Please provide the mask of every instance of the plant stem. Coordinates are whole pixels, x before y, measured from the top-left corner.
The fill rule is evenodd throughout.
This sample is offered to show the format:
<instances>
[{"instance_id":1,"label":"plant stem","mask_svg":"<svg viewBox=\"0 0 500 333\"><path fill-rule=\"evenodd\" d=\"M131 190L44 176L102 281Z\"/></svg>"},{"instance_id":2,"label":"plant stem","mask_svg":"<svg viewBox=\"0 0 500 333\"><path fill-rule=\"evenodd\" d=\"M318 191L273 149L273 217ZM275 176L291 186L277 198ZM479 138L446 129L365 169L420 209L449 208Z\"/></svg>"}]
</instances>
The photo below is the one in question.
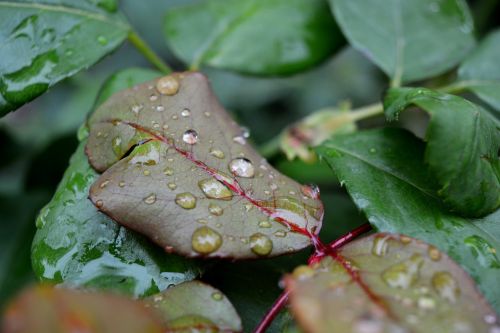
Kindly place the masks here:
<instances>
[{"instance_id":1,"label":"plant stem","mask_svg":"<svg viewBox=\"0 0 500 333\"><path fill-rule=\"evenodd\" d=\"M452 83L446 86L435 89L441 92L453 94L458 94L463 92L467 90L472 87L483 84L487 84L490 83L490 82L482 80L463 80L465 81L460 81Z\"/></svg>"},{"instance_id":2,"label":"plant stem","mask_svg":"<svg viewBox=\"0 0 500 333\"><path fill-rule=\"evenodd\" d=\"M165 74L172 72L172 70L155 52L133 29L128 35L128 39L132 45L134 45L141 54L152 64L160 71Z\"/></svg>"},{"instance_id":3,"label":"plant stem","mask_svg":"<svg viewBox=\"0 0 500 333\"><path fill-rule=\"evenodd\" d=\"M278 152L279 152L280 148L281 135L279 134L259 147L259 151L261 155L265 158L269 158L273 156Z\"/></svg>"},{"instance_id":4,"label":"plant stem","mask_svg":"<svg viewBox=\"0 0 500 333\"><path fill-rule=\"evenodd\" d=\"M328 247L332 250L334 250L343 246L362 234L363 234L372 230L372 226L368 223L366 223L356 228L329 244L328 243Z\"/></svg>"}]
</instances>

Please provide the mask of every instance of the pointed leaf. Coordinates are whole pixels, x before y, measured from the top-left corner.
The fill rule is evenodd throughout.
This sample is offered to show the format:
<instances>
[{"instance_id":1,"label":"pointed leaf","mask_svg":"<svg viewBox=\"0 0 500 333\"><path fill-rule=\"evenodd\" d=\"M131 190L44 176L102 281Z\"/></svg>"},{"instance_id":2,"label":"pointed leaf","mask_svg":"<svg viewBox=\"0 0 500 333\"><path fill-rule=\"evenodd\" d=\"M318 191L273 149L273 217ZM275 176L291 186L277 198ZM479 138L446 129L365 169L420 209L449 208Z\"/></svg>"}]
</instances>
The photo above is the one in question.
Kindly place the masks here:
<instances>
[{"instance_id":1,"label":"pointed leaf","mask_svg":"<svg viewBox=\"0 0 500 333\"><path fill-rule=\"evenodd\" d=\"M403 235L379 233L354 241L312 267L300 266L286 280L287 288L291 291L290 298L293 313L301 325L308 332L314 333L357 332L462 332L493 332L500 329L494 310L490 307L475 287L474 283L466 273L447 256L441 253L435 247Z\"/></svg>"},{"instance_id":2,"label":"pointed leaf","mask_svg":"<svg viewBox=\"0 0 500 333\"><path fill-rule=\"evenodd\" d=\"M0 64L0 116L15 109L45 92L49 87L83 69L87 68L112 51L127 37L129 26L117 9L116 1L77 1L73 0L53 1L29 0L25 1L0 1L0 24L2 52L2 60Z\"/></svg>"},{"instance_id":3,"label":"pointed leaf","mask_svg":"<svg viewBox=\"0 0 500 333\"><path fill-rule=\"evenodd\" d=\"M206 284L199 281L190 281L168 289L161 293L144 300L146 303L158 312L159 316L163 319L167 332L173 332L177 331L188 332L194 331L221 332L242 332L242 327L241 320L231 302L218 290Z\"/></svg>"},{"instance_id":4,"label":"pointed leaf","mask_svg":"<svg viewBox=\"0 0 500 333\"><path fill-rule=\"evenodd\" d=\"M310 244L310 235L320 231L323 209L317 189L299 184L275 171L258 153L247 144L244 131L228 116L211 91L206 77L196 72L178 73L134 87L116 94L99 108L89 120L90 135L86 150L91 164L99 171L106 170L90 190L90 198L99 209L121 224L144 234L167 250L190 256L201 256L247 258L278 255L303 248Z\"/></svg>"},{"instance_id":5,"label":"pointed leaf","mask_svg":"<svg viewBox=\"0 0 500 333\"><path fill-rule=\"evenodd\" d=\"M348 191L357 206L364 211L370 221L379 231L402 233L421 239L435 246L447 254L461 265L477 283L479 288L495 308L500 312L500 291L497 287L500 270L500 261L498 257L500 250L500 210L480 220L472 220L453 215L443 208L435 193L437 185L423 162L424 144L408 132L398 129L385 129L361 132L353 135L338 136L316 150L330 165L341 182L346 185Z\"/></svg>"},{"instance_id":6,"label":"pointed leaf","mask_svg":"<svg viewBox=\"0 0 500 333\"><path fill-rule=\"evenodd\" d=\"M467 4L462 0L446 0L442 1L428 0L364 0L360 1L340 0L329 0L334 14L338 23L352 46L363 52L389 76L395 81L407 82L427 78L443 72L451 68L463 59L474 45L473 24Z\"/></svg>"},{"instance_id":7,"label":"pointed leaf","mask_svg":"<svg viewBox=\"0 0 500 333\"><path fill-rule=\"evenodd\" d=\"M412 105L416 105L429 113L431 118L426 134L427 148L424 157L440 184L439 194L453 210L466 216L480 217L492 212L500 206L500 160L498 154L500 147L500 123L489 114L478 106L458 96L449 95L422 88L400 88L389 90L384 100L385 114L390 121L398 118L400 112Z\"/></svg>"},{"instance_id":8,"label":"pointed leaf","mask_svg":"<svg viewBox=\"0 0 500 333\"><path fill-rule=\"evenodd\" d=\"M497 110L500 111L500 67L498 64L500 57L500 29L497 29L485 37L478 46L465 60L460 66L458 70L458 77L465 82L463 83L478 96Z\"/></svg>"},{"instance_id":9,"label":"pointed leaf","mask_svg":"<svg viewBox=\"0 0 500 333\"><path fill-rule=\"evenodd\" d=\"M251 1L229 0L223 1L210 0L181 7L170 10L165 19L165 33L169 43L175 54L185 62L196 65L202 64L220 68L261 75L288 74L298 72L313 66L324 60L343 44L343 39L330 13L324 0L255 0Z\"/></svg>"},{"instance_id":10,"label":"pointed leaf","mask_svg":"<svg viewBox=\"0 0 500 333\"><path fill-rule=\"evenodd\" d=\"M37 286L25 291L14 300L7 309L1 328L3 333L27 333L36 332L40 333L101 332L110 332L133 333L141 332L148 333L158 333L163 332L161 322L154 312L148 310L142 303L114 295L87 293L44 286Z\"/></svg>"}]
</instances>

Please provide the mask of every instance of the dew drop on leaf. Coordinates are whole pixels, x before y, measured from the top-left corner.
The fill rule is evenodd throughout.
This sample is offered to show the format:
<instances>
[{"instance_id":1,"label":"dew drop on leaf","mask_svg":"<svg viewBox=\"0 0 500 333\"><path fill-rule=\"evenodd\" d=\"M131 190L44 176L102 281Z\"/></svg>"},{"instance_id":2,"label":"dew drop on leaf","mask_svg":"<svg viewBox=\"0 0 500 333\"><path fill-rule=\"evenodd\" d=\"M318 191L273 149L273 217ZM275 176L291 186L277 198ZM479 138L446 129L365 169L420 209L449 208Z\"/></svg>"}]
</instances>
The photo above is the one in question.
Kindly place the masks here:
<instances>
[{"instance_id":1,"label":"dew drop on leaf","mask_svg":"<svg viewBox=\"0 0 500 333\"><path fill-rule=\"evenodd\" d=\"M272 250L273 246L273 244L269 237L265 235L260 233L257 233L250 236L250 245L252 252L260 256L266 256L270 254Z\"/></svg>"},{"instance_id":2,"label":"dew drop on leaf","mask_svg":"<svg viewBox=\"0 0 500 333\"><path fill-rule=\"evenodd\" d=\"M232 200L232 192L223 184L217 180L212 178L208 178L210 179L205 179L198 182L199 187L205 195L209 198L224 200Z\"/></svg>"},{"instance_id":3,"label":"dew drop on leaf","mask_svg":"<svg viewBox=\"0 0 500 333\"><path fill-rule=\"evenodd\" d=\"M104 204L102 200L97 200L95 204L97 208L102 208Z\"/></svg>"},{"instance_id":4,"label":"dew drop on leaf","mask_svg":"<svg viewBox=\"0 0 500 333\"><path fill-rule=\"evenodd\" d=\"M223 208L218 205L211 203L210 203L208 207L210 214L217 216L221 216L223 213Z\"/></svg>"},{"instance_id":5,"label":"dew drop on leaf","mask_svg":"<svg viewBox=\"0 0 500 333\"><path fill-rule=\"evenodd\" d=\"M429 245L428 250L428 254L431 260L436 261L440 260L441 256L441 252L435 247L431 245Z\"/></svg>"},{"instance_id":6,"label":"dew drop on leaf","mask_svg":"<svg viewBox=\"0 0 500 333\"><path fill-rule=\"evenodd\" d=\"M145 197L143 201L147 204L154 204L156 201L156 196L155 194L151 194L146 197Z\"/></svg>"},{"instance_id":7,"label":"dew drop on leaf","mask_svg":"<svg viewBox=\"0 0 500 333\"><path fill-rule=\"evenodd\" d=\"M452 303L454 303L460 294L460 290L456 281L451 275L450 273L446 272L438 272L433 275L432 280L432 286L441 297L447 300Z\"/></svg>"},{"instance_id":8,"label":"dew drop on leaf","mask_svg":"<svg viewBox=\"0 0 500 333\"><path fill-rule=\"evenodd\" d=\"M246 144L246 139L242 136L236 136L234 137L233 138L233 142L243 145Z\"/></svg>"},{"instance_id":9,"label":"dew drop on leaf","mask_svg":"<svg viewBox=\"0 0 500 333\"><path fill-rule=\"evenodd\" d=\"M387 253L388 247L388 241L390 237L390 235L378 235L373 239L372 254L373 254L380 257L385 255Z\"/></svg>"},{"instance_id":10,"label":"dew drop on leaf","mask_svg":"<svg viewBox=\"0 0 500 333\"><path fill-rule=\"evenodd\" d=\"M97 38L98 43L104 46L105 45L108 43L108 39L105 37L101 35Z\"/></svg>"},{"instance_id":11,"label":"dew drop on leaf","mask_svg":"<svg viewBox=\"0 0 500 333\"><path fill-rule=\"evenodd\" d=\"M215 292L211 294L212 299L213 299L217 301L219 301L223 299L223 295L219 292Z\"/></svg>"},{"instance_id":12,"label":"dew drop on leaf","mask_svg":"<svg viewBox=\"0 0 500 333\"><path fill-rule=\"evenodd\" d=\"M220 234L214 230L206 226L204 226L197 229L193 232L192 239L192 246L193 250L201 254L208 254L213 252L217 250L222 244L222 238Z\"/></svg>"},{"instance_id":13,"label":"dew drop on leaf","mask_svg":"<svg viewBox=\"0 0 500 333\"><path fill-rule=\"evenodd\" d=\"M164 174L168 176L169 176L173 175L174 171L171 167L166 167L163 171Z\"/></svg>"},{"instance_id":14,"label":"dew drop on leaf","mask_svg":"<svg viewBox=\"0 0 500 333\"><path fill-rule=\"evenodd\" d=\"M191 114L190 110L186 108L187 109L183 109L181 113L181 116L184 117L189 117Z\"/></svg>"},{"instance_id":15,"label":"dew drop on leaf","mask_svg":"<svg viewBox=\"0 0 500 333\"><path fill-rule=\"evenodd\" d=\"M267 220L263 220L259 222L258 225L261 228L270 228L271 226L271 222Z\"/></svg>"},{"instance_id":16,"label":"dew drop on leaf","mask_svg":"<svg viewBox=\"0 0 500 333\"><path fill-rule=\"evenodd\" d=\"M223 159L225 156L224 152L218 149L213 149L213 148L209 150L210 155L211 155L219 159Z\"/></svg>"},{"instance_id":17,"label":"dew drop on leaf","mask_svg":"<svg viewBox=\"0 0 500 333\"><path fill-rule=\"evenodd\" d=\"M413 285L417 280L419 276L419 272L420 268L423 263L423 257L419 254L413 254L412 257L405 261L396 264L390 267L382 273L382 278L389 287L406 289Z\"/></svg>"},{"instance_id":18,"label":"dew drop on leaf","mask_svg":"<svg viewBox=\"0 0 500 333\"><path fill-rule=\"evenodd\" d=\"M186 131L185 131L182 137L183 141L188 144L193 145L197 143L198 141L198 133L194 130L190 129Z\"/></svg>"},{"instance_id":19,"label":"dew drop on leaf","mask_svg":"<svg viewBox=\"0 0 500 333\"><path fill-rule=\"evenodd\" d=\"M229 170L235 175L244 178L250 178L254 177L255 173L255 169L251 161L245 158L237 158L232 160L229 164Z\"/></svg>"},{"instance_id":20,"label":"dew drop on leaf","mask_svg":"<svg viewBox=\"0 0 500 333\"><path fill-rule=\"evenodd\" d=\"M175 200L176 204L185 209L192 209L196 207L196 199L192 194L188 192L183 192L185 193L181 193L177 194Z\"/></svg>"},{"instance_id":21,"label":"dew drop on leaf","mask_svg":"<svg viewBox=\"0 0 500 333\"><path fill-rule=\"evenodd\" d=\"M169 183L167 184L169 185L167 185L170 190L174 190L178 187L177 186L175 183L171 182Z\"/></svg>"},{"instance_id":22,"label":"dew drop on leaf","mask_svg":"<svg viewBox=\"0 0 500 333\"><path fill-rule=\"evenodd\" d=\"M280 238L286 237L287 233L286 232L282 230L279 230L277 231L273 234L277 237L281 237Z\"/></svg>"},{"instance_id":23,"label":"dew drop on leaf","mask_svg":"<svg viewBox=\"0 0 500 333\"><path fill-rule=\"evenodd\" d=\"M160 93L166 95L171 96L177 94L178 91L180 86L179 81L173 76L166 76L161 78L157 81L156 88Z\"/></svg>"}]
</instances>

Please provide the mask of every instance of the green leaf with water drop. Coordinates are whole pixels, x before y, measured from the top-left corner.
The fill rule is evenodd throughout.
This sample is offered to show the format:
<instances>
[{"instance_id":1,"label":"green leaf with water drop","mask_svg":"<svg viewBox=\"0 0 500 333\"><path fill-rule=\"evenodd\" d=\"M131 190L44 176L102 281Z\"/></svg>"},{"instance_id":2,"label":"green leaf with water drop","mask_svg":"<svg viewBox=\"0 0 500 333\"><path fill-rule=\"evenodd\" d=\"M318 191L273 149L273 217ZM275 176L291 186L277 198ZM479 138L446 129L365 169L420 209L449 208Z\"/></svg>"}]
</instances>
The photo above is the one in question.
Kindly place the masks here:
<instances>
[{"instance_id":1,"label":"green leaf with water drop","mask_svg":"<svg viewBox=\"0 0 500 333\"><path fill-rule=\"evenodd\" d=\"M231 0L222 1L216 0L210 0L199 3L183 6L168 11L165 20L165 33L168 43L176 55L185 62L197 67L203 65L260 75L280 75L296 73L313 66L324 60L343 44L343 39L332 17L324 0L255 0L251 1Z\"/></svg>"},{"instance_id":2,"label":"green leaf with water drop","mask_svg":"<svg viewBox=\"0 0 500 333\"><path fill-rule=\"evenodd\" d=\"M299 266L285 281L290 294L290 301L293 314L304 329L309 333L390 332L436 332L449 333L461 331L474 332L492 332L500 329L500 325L493 310L477 290L474 283L461 267L433 246L403 235L379 233L354 241L312 266Z\"/></svg>"},{"instance_id":3,"label":"green leaf with water drop","mask_svg":"<svg viewBox=\"0 0 500 333\"><path fill-rule=\"evenodd\" d=\"M452 68L464 58L475 44L473 34L473 24L470 12L464 0L445 0L441 1L431 0L374 0L353 1L349 0L329 0L337 22L352 46L364 53L388 75L396 83L413 81L427 78L441 73Z\"/></svg>"},{"instance_id":4,"label":"green leaf with water drop","mask_svg":"<svg viewBox=\"0 0 500 333\"><path fill-rule=\"evenodd\" d=\"M367 216L371 224L381 231L406 234L434 245L447 254L464 268L476 282L479 288L497 311L500 312L500 291L497 287L500 270L500 209L481 219L468 219L451 214L442 204L436 193L438 185L424 163L424 143L406 131L399 129L382 129L362 132L351 135L341 135L319 147L317 151L331 166L340 181L344 184L355 203Z\"/></svg>"},{"instance_id":5,"label":"green leaf with water drop","mask_svg":"<svg viewBox=\"0 0 500 333\"><path fill-rule=\"evenodd\" d=\"M164 332L160 317L154 312L149 310L140 302L131 300L127 298L109 294L101 294L54 288L42 285L30 288L19 295L9 306L0 325L0 330L5 333L24 333L85 332L158 333Z\"/></svg>"},{"instance_id":6,"label":"green leaf with water drop","mask_svg":"<svg viewBox=\"0 0 500 333\"><path fill-rule=\"evenodd\" d=\"M274 256L298 250L311 245L311 235L320 232L323 210L317 188L301 185L276 171L247 142L247 133L230 118L213 94L206 77L197 71L173 74L117 93L95 111L89 120L90 134L86 149L91 165L103 173L90 190L90 198L99 209L124 226L141 232L168 251L192 257L197 256L247 258Z\"/></svg>"},{"instance_id":7,"label":"green leaf with water drop","mask_svg":"<svg viewBox=\"0 0 500 333\"><path fill-rule=\"evenodd\" d=\"M492 212L500 207L500 160L498 154L500 147L500 122L479 106L457 96L449 95L422 88L398 88L389 90L384 99L384 109L388 120L395 120L403 110L411 106L417 106L430 114L430 120L426 133L427 148L425 154L425 161L435 175L440 185L438 193L452 210L466 216L480 217Z\"/></svg>"},{"instance_id":8,"label":"green leaf with water drop","mask_svg":"<svg viewBox=\"0 0 500 333\"><path fill-rule=\"evenodd\" d=\"M500 66L498 65L500 57L500 28L492 32L484 38L478 46L464 61L460 66L458 70L458 77L461 81L456 84L462 85L476 94L480 98L500 112Z\"/></svg>"},{"instance_id":9,"label":"green leaf with water drop","mask_svg":"<svg viewBox=\"0 0 500 333\"><path fill-rule=\"evenodd\" d=\"M52 85L92 65L119 46L127 36L130 28L123 16L116 9L116 1L78 0L53 1L49 0L26 0L22 1L0 1L0 29L3 33L0 38L2 58L0 65L0 116L15 109L45 92Z\"/></svg>"},{"instance_id":10,"label":"green leaf with water drop","mask_svg":"<svg viewBox=\"0 0 500 333\"><path fill-rule=\"evenodd\" d=\"M33 269L40 280L77 287L88 287L102 289L109 289L135 296L150 295L166 288L170 285L193 279L200 273L200 266L193 262L173 255L165 254L163 250L154 246L140 235L120 226L97 210L87 198L90 186L100 176L89 166L84 150L86 135L85 130L80 133L81 143L71 160L70 164L52 200L42 211L37 221L38 230L33 241L32 252ZM128 69L113 75L105 84L98 99L98 103L105 100L116 91L158 76L157 72L139 69Z\"/></svg>"},{"instance_id":11,"label":"green leaf with water drop","mask_svg":"<svg viewBox=\"0 0 500 333\"><path fill-rule=\"evenodd\" d=\"M180 331L185 332L199 331L208 332L242 332L242 325L240 317L229 300L223 293L207 284L197 281L192 281L180 284L148 298L144 300L148 306L156 310L164 322L164 326L168 332L176 332Z\"/></svg>"}]
</instances>

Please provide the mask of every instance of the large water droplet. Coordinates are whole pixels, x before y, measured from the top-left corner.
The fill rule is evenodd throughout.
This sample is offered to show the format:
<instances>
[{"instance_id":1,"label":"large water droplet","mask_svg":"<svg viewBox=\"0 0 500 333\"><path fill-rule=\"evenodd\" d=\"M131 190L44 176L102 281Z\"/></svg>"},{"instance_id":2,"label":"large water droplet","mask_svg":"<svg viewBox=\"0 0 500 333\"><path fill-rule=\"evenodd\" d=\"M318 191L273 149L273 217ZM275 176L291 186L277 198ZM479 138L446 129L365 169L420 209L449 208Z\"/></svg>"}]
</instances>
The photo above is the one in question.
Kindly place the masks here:
<instances>
[{"instance_id":1,"label":"large water droplet","mask_svg":"<svg viewBox=\"0 0 500 333\"><path fill-rule=\"evenodd\" d=\"M224 152L218 149L211 148L209 152L210 154L211 155L219 159L223 159L225 156Z\"/></svg>"},{"instance_id":2,"label":"large water droplet","mask_svg":"<svg viewBox=\"0 0 500 333\"><path fill-rule=\"evenodd\" d=\"M156 201L156 195L154 194L150 194L150 195L144 198L143 201L147 204L154 204Z\"/></svg>"},{"instance_id":3,"label":"large water droplet","mask_svg":"<svg viewBox=\"0 0 500 333\"><path fill-rule=\"evenodd\" d=\"M182 137L183 141L188 144L193 145L197 143L198 141L198 135L196 131L191 129L190 129L186 131L185 131Z\"/></svg>"},{"instance_id":4,"label":"large water droplet","mask_svg":"<svg viewBox=\"0 0 500 333\"><path fill-rule=\"evenodd\" d=\"M192 209L196 207L196 199L192 194L188 192L183 192L185 193L181 193L177 194L175 200L176 204L185 209Z\"/></svg>"},{"instance_id":5,"label":"large water droplet","mask_svg":"<svg viewBox=\"0 0 500 333\"><path fill-rule=\"evenodd\" d=\"M390 237L390 235L378 235L373 239L372 253L377 256L383 256L387 253L388 245L388 241Z\"/></svg>"},{"instance_id":6,"label":"large water droplet","mask_svg":"<svg viewBox=\"0 0 500 333\"><path fill-rule=\"evenodd\" d=\"M382 274L382 278L390 287L397 288L401 288L406 289L413 285L417 280L419 276L419 270L423 263L423 257L419 254L414 254L411 258L405 261L396 264L392 266L385 270Z\"/></svg>"},{"instance_id":7,"label":"large water droplet","mask_svg":"<svg viewBox=\"0 0 500 333\"><path fill-rule=\"evenodd\" d=\"M156 88L161 94L167 95L171 96L177 94L178 90L179 90L180 84L178 80L173 76L166 76L161 78L157 81Z\"/></svg>"},{"instance_id":8,"label":"large water droplet","mask_svg":"<svg viewBox=\"0 0 500 333\"><path fill-rule=\"evenodd\" d=\"M255 173L255 169L251 161L245 158L237 158L232 160L229 164L229 169L234 175L245 178L250 178L254 177Z\"/></svg>"},{"instance_id":9,"label":"large water droplet","mask_svg":"<svg viewBox=\"0 0 500 333\"><path fill-rule=\"evenodd\" d=\"M432 286L441 297L447 300L452 303L454 303L460 294L460 290L456 281L449 272L438 272L433 275L432 280Z\"/></svg>"},{"instance_id":10,"label":"large water droplet","mask_svg":"<svg viewBox=\"0 0 500 333\"><path fill-rule=\"evenodd\" d=\"M211 178L209 179L201 180L198 184L200 188L207 197L216 199L225 200L232 200L232 193L226 186L216 179Z\"/></svg>"},{"instance_id":11,"label":"large water droplet","mask_svg":"<svg viewBox=\"0 0 500 333\"><path fill-rule=\"evenodd\" d=\"M273 244L269 237L268 238L265 234L257 233L250 236L250 247L253 253L254 253L260 256L266 256L270 254L272 250L273 246Z\"/></svg>"},{"instance_id":12,"label":"large water droplet","mask_svg":"<svg viewBox=\"0 0 500 333\"><path fill-rule=\"evenodd\" d=\"M193 232L192 239L192 246L193 250L201 254L208 254L213 252L217 250L222 244L222 238L220 234L214 230L206 226L204 226L197 229Z\"/></svg>"},{"instance_id":13,"label":"large water droplet","mask_svg":"<svg viewBox=\"0 0 500 333\"><path fill-rule=\"evenodd\" d=\"M208 207L210 214L217 216L221 216L223 213L223 208L218 205L211 203L210 203Z\"/></svg>"}]
</instances>

